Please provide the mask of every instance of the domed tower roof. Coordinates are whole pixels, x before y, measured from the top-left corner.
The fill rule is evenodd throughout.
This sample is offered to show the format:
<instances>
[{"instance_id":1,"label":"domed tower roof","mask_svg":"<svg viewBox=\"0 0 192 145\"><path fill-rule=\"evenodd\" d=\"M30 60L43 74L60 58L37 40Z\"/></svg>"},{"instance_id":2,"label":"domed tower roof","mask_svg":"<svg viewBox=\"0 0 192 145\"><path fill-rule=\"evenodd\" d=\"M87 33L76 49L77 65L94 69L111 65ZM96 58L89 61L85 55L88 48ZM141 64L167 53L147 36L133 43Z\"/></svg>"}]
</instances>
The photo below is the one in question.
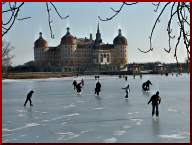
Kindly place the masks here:
<instances>
[{"instance_id":1,"label":"domed tower roof","mask_svg":"<svg viewBox=\"0 0 192 145\"><path fill-rule=\"evenodd\" d=\"M72 45L76 44L76 40L74 36L71 35L69 31L70 30L69 26L67 29L67 33L61 38L61 40L60 44L63 45Z\"/></svg>"},{"instance_id":2,"label":"domed tower roof","mask_svg":"<svg viewBox=\"0 0 192 145\"><path fill-rule=\"evenodd\" d=\"M119 29L119 33L118 36L114 38L113 43L115 45L127 45L128 43L127 44L127 40L123 35L122 37L121 30L122 29Z\"/></svg>"},{"instance_id":3,"label":"domed tower roof","mask_svg":"<svg viewBox=\"0 0 192 145\"><path fill-rule=\"evenodd\" d=\"M41 31L39 34L39 38L35 41L34 46L36 48L47 48L48 46L48 44L46 40L44 38L43 40L42 33Z\"/></svg>"}]
</instances>

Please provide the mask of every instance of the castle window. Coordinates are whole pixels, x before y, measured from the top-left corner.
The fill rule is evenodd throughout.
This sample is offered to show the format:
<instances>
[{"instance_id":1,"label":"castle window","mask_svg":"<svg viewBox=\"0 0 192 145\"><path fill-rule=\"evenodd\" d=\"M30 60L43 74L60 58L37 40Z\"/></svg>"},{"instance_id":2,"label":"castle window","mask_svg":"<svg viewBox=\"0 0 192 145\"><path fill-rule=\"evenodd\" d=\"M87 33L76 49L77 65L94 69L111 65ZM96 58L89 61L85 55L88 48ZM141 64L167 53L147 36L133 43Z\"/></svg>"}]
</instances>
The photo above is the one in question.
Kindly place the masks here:
<instances>
[{"instance_id":1,"label":"castle window","mask_svg":"<svg viewBox=\"0 0 192 145\"><path fill-rule=\"evenodd\" d=\"M101 54L100 61L101 62L103 62L103 54Z\"/></svg>"},{"instance_id":2,"label":"castle window","mask_svg":"<svg viewBox=\"0 0 192 145\"><path fill-rule=\"evenodd\" d=\"M109 54L107 54L107 62L109 62L110 61Z\"/></svg>"}]
</instances>

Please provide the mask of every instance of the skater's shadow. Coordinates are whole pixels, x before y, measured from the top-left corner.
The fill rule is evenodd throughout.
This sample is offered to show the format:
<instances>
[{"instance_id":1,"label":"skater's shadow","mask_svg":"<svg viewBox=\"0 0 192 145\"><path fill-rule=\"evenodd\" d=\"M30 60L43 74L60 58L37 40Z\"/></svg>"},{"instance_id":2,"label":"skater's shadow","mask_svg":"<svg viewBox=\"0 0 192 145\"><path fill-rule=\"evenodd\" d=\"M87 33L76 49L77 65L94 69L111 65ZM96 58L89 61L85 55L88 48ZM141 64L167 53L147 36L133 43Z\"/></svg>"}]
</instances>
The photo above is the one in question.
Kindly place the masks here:
<instances>
[{"instance_id":1,"label":"skater's shadow","mask_svg":"<svg viewBox=\"0 0 192 145\"><path fill-rule=\"evenodd\" d=\"M33 120L33 107L24 107L25 113L26 113L26 117L30 120Z\"/></svg>"},{"instance_id":2,"label":"skater's shadow","mask_svg":"<svg viewBox=\"0 0 192 145\"><path fill-rule=\"evenodd\" d=\"M25 112L28 113L28 112L31 113L32 112L32 108L34 107L29 106L31 107L24 107Z\"/></svg>"},{"instance_id":3,"label":"skater's shadow","mask_svg":"<svg viewBox=\"0 0 192 145\"><path fill-rule=\"evenodd\" d=\"M76 97L82 97L83 96L82 93L78 93L77 92Z\"/></svg>"},{"instance_id":4,"label":"skater's shadow","mask_svg":"<svg viewBox=\"0 0 192 145\"><path fill-rule=\"evenodd\" d=\"M102 100L102 99L99 95L95 95L96 100L101 104Z\"/></svg>"},{"instance_id":5,"label":"skater's shadow","mask_svg":"<svg viewBox=\"0 0 192 145\"><path fill-rule=\"evenodd\" d=\"M160 120L158 119L156 120L152 119L152 125L153 135L156 135L154 136L159 135L160 131Z\"/></svg>"},{"instance_id":6,"label":"skater's shadow","mask_svg":"<svg viewBox=\"0 0 192 145\"><path fill-rule=\"evenodd\" d=\"M150 95L150 93L151 92L147 91L142 90L142 94L147 97L151 96Z\"/></svg>"},{"instance_id":7,"label":"skater's shadow","mask_svg":"<svg viewBox=\"0 0 192 145\"><path fill-rule=\"evenodd\" d=\"M128 103L129 102L127 97L126 99L125 97L125 102Z\"/></svg>"},{"instance_id":8,"label":"skater's shadow","mask_svg":"<svg viewBox=\"0 0 192 145\"><path fill-rule=\"evenodd\" d=\"M97 100L101 100L101 97L99 95L95 95L95 97Z\"/></svg>"}]
</instances>

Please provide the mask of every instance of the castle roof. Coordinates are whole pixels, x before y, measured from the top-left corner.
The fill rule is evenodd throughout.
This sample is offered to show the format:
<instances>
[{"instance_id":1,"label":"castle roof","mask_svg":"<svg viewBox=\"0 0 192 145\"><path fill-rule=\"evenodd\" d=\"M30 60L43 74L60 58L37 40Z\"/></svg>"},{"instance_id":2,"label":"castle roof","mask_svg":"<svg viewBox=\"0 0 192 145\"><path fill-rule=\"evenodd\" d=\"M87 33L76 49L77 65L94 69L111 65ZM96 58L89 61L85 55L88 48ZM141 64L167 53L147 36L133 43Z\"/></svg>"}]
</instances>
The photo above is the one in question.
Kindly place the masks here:
<instances>
[{"instance_id":1,"label":"castle roof","mask_svg":"<svg viewBox=\"0 0 192 145\"><path fill-rule=\"evenodd\" d=\"M39 38L35 41L34 46L36 48L47 48L48 47L48 43L47 42L42 36L42 32L39 33Z\"/></svg>"},{"instance_id":2,"label":"castle roof","mask_svg":"<svg viewBox=\"0 0 192 145\"><path fill-rule=\"evenodd\" d=\"M122 29L119 29L119 33L118 36L114 38L113 43L115 45L127 45L128 43L127 44L127 40L123 35L122 37L121 30Z\"/></svg>"},{"instance_id":3,"label":"castle roof","mask_svg":"<svg viewBox=\"0 0 192 145\"><path fill-rule=\"evenodd\" d=\"M109 50L115 47L111 44L102 44L97 46L96 45L96 49L103 50Z\"/></svg>"},{"instance_id":4,"label":"castle roof","mask_svg":"<svg viewBox=\"0 0 192 145\"><path fill-rule=\"evenodd\" d=\"M75 45L76 43L76 38L72 35L71 35L69 31L70 30L69 26L67 29L67 33L61 38L61 40L60 44L63 45Z\"/></svg>"}]
</instances>

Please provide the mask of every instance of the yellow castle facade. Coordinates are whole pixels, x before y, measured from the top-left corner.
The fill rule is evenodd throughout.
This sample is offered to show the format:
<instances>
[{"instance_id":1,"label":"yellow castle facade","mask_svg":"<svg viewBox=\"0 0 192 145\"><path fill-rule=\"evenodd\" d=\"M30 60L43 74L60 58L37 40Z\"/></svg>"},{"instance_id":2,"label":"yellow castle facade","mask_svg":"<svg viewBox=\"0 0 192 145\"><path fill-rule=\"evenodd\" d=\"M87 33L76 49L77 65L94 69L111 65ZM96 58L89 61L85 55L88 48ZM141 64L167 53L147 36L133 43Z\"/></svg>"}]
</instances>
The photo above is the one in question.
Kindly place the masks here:
<instances>
[{"instance_id":1,"label":"yellow castle facade","mask_svg":"<svg viewBox=\"0 0 192 145\"><path fill-rule=\"evenodd\" d=\"M43 37L41 31L39 34L39 38L35 41L34 46L34 59L35 63L41 66L52 66L61 67L65 69L69 69L72 71L76 71L78 68L85 71L101 69L108 70L120 70L126 67L128 63L128 43L126 38L122 34L121 29L118 30L118 35L114 39L112 44L106 44L102 42L101 33L100 34L99 23L96 34L96 38L94 41L91 33L89 38L77 38L70 33L70 28L67 28L66 34L62 37L59 45L55 47L49 46L47 41Z\"/></svg>"}]
</instances>

